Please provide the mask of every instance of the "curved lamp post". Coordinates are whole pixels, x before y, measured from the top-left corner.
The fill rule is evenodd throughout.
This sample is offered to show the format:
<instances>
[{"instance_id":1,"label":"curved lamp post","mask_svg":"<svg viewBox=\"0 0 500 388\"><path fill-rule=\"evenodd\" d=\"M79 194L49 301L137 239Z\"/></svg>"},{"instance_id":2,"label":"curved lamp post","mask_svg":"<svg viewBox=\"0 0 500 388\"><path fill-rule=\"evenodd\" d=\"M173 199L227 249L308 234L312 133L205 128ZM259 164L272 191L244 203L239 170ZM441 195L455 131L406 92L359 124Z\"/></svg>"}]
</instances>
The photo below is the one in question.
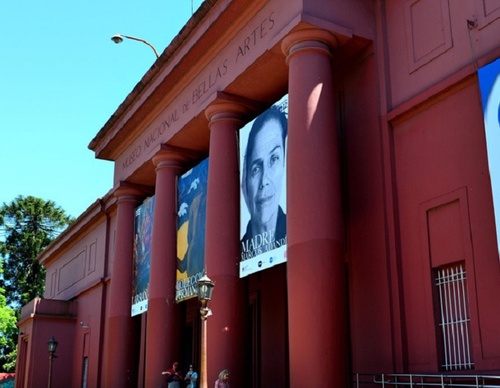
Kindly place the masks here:
<instances>
[{"instance_id":1,"label":"curved lamp post","mask_svg":"<svg viewBox=\"0 0 500 388\"><path fill-rule=\"evenodd\" d=\"M54 353L55 353L58 345L58 343L53 336L48 342L49 362L48 386L48 388L51 388L52 380L52 366L53 358L57 358Z\"/></svg>"},{"instance_id":2,"label":"curved lamp post","mask_svg":"<svg viewBox=\"0 0 500 388\"><path fill-rule=\"evenodd\" d=\"M143 39L131 36L119 34L116 34L111 37L111 39L114 43L118 44L123 42L124 38L141 42L149 46L154 52L157 58L160 56L154 46L145 40Z\"/></svg>"},{"instance_id":3,"label":"curved lamp post","mask_svg":"<svg viewBox=\"0 0 500 388\"><path fill-rule=\"evenodd\" d=\"M215 283L205 275L198 281L197 285L198 297L201 303L200 312L202 325L201 330L201 363L200 367L201 381L200 388L208 388L207 379L207 318L212 315L212 311L208 307L208 303L211 299Z\"/></svg>"}]
</instances>

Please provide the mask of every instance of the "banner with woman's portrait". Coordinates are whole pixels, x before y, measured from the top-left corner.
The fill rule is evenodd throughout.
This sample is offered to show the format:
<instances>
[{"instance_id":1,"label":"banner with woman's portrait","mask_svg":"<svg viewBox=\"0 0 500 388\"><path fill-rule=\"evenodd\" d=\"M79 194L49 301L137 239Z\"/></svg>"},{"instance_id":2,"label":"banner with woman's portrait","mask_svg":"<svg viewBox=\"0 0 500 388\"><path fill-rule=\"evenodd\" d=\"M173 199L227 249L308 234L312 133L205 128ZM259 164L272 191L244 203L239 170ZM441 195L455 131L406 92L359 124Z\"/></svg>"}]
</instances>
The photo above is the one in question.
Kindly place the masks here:
<instances>
[{"instance_id":1,"label":"banner with woman's portrait","mask_svg":"<svg viewBox=\"0 0 500 388\"><path fill-rule=\"evenodd\" d=\"M287 240L286 223L286 150L288 123L288 100L286 95L255 119L240 130L240 180L241 184L240 229L240 278L286 261Z\"/></svg>"}]
</instances>

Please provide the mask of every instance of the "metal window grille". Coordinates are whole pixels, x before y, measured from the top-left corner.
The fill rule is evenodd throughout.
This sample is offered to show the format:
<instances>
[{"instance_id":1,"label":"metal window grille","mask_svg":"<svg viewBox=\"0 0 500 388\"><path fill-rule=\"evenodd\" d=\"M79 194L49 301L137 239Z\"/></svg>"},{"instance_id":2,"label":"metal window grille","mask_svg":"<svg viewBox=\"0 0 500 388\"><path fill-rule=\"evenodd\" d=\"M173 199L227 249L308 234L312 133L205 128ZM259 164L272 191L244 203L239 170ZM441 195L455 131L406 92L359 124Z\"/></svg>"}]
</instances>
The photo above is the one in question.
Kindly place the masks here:
<instances>
[{"instance_id":1,"label":"metal window grille","mask_svg":"<svg viewBox=\"0 0 500 388\"><path fill-rule=\"evenodd\" d=\"M467 294L466 273L465 269L462 264L439 269L436 276L436 284L439 296L440 321L439 325L442 331L443 347L443 369L447 371L458 370L473 369L474 366L470 344L468 302Z\"/></svg>"},{"instance_id":2,"label":"metal window grille","mask_svg":"<svg viewBox=\"0 0 500 388\"><path fill-rule=\"evenodd\" d=\"M398 374L390 373L368 374L357 373L353 375L352 388L362 388L391 387L389 388L418 387L451 388L451 387L462 388L466 387L475 388L496 388L500 387L500 376L496 375L472 375L428 374Z\"/></svg>"}]
</instances>

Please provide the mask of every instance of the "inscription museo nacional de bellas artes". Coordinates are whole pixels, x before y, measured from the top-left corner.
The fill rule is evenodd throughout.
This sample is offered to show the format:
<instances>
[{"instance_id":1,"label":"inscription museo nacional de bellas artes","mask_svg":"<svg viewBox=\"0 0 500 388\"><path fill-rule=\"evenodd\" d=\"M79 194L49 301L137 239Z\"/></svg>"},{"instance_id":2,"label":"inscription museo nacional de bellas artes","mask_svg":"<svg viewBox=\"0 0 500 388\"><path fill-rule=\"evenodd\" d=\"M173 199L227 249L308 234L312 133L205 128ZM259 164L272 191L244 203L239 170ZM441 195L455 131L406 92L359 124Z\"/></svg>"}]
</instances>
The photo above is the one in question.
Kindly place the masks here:
<instances>
[{"instance_id":1,"label":"inscription museo nacional de bellas artes","mask_svg":"<svg viewBox=\"0 0 500 388\"><path fill-rule=\"evenodd\" d=\"M134 169L149 158L159 144L163 143L196 112L196 110L211 94L220 89L230 71L238 67L245 66L245 61L265 45L265 41L270 39L277 25L276 12L271 12L262 19L252 30L235 42L236 44L223 51L217 60L209 64L202 73L189 84L158 117L146 131L134 141L117 163L121 170L121 174L127 175L129 169Z\"/></svg>"}]
</instances>

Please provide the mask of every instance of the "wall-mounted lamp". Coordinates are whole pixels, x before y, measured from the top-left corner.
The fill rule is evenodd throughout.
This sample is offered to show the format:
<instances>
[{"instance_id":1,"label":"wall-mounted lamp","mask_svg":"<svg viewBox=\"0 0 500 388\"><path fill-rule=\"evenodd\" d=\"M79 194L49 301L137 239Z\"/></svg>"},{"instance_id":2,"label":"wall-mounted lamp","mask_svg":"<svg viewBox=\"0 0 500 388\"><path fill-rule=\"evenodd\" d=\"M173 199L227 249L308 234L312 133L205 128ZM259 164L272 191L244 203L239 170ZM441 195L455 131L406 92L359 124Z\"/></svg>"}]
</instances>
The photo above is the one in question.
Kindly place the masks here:
<instances>
[{"instance_id":1,"label":"wall-mounted lamp","mask_svg":"<svg viewBox=\"0 0 500 388\"><path fill-rule=\"evenodd\" d=\"M160 56L154 46L145 40L143 39L131 36L119 34L116 34L111 37L111 39L114 43L118 44L123 42L124 38L141 42L149 46L154 52L157 58Z\"/></svg>"},{"instance_id":2,"label":"wall-mounted lamp","mask_svg":"<svg viewBox=\"0 0 500 388\"><path fill-rule=\"evenodd\" d=\"M58 344L58 343L53 336L48 342L49 362L48 386L48 388L51 388L52 380L52 368L53 358L57 358L58 357L54 354L56 351Z\"/></svg>"}]
</instances>

